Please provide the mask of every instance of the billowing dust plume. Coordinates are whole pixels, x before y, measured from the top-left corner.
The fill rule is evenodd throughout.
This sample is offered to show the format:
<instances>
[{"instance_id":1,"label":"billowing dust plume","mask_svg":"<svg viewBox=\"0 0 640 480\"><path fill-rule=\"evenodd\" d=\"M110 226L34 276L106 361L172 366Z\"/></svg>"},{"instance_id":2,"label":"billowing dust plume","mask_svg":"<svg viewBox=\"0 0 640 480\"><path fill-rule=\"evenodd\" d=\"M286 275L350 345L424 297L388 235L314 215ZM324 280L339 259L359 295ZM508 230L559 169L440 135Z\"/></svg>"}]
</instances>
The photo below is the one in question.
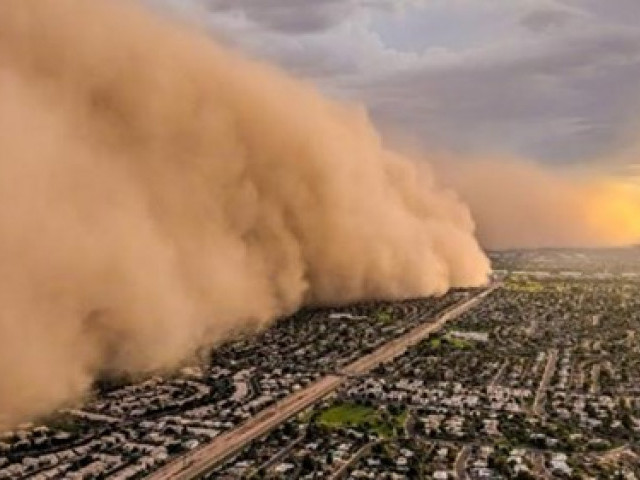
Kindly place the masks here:
<instances>
[{"instance_id":1,"label":"billowing dust plume","mask_svg":"<svg viewBox=\"0 0 640 480\"><path fill-rule=\"evenodd\" d=\"M589 247L622 246L640 242L640 187L623 178L608 177L600 173L585 171L580 172L554 169L518 159L497 157L492 159L471 159L449 158L435 160L436 168L443 181L455 189L468 204L478 225L478 237L483 246L494 249L538 247Z\"/></svg>"},{"instance_id":2,"label":"billowing dust plume","mask_svg":"<svg viewBox=\"0 0 640 480\"><path fill-rule=\"evenodd\" d=\"M152 17L138 7L111 0L1 0L0 9L0 414L6 423L48 411L84 393L97 373L106 370L142 372L173 367L200 347L217 343L234 331L258 327L304 303L341 302L371 297L402 297L444 293L450 286L479 285L485 281L489 264L475 240L470 214L454 195L437 187L430 174L384 148L362 109L328 101L312 89L271 68L244 59L213 44L207 37Z\"/></svg>"}]
</instances>

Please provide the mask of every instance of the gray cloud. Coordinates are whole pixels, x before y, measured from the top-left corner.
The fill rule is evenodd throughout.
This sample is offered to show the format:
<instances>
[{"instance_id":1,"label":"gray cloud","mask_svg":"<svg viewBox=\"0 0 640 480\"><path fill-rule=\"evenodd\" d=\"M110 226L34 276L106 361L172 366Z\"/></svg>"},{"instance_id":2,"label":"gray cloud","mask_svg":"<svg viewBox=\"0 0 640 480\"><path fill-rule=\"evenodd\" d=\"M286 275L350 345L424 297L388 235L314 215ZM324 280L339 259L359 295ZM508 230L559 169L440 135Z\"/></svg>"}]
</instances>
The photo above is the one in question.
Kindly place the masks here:
<instances>
[{"instance_id":1,"label":"gray cloud","mask_svg":"<svg viewBox=\"0 0 640 480\"><path fill-rule=\"evenodd\" d=\"M213 13L228 12L240 12L253 22L271 30L292 34L311 33L325 30L343 21L353 7L352 3L348 0L315 0L300 7L300 2L296 0L271 0L267 2L251 0L210 0L205 4Z\"/></svg>"},{"instance_id":2,"label":"gray cloud","mask_svg":"<svg viewBox=\"0 0 640 480\"><path fill-rule=\"evenodd\" d=\"M537 32L564 26L572 18L572 14L566 10L556 9L539 9L528 13L522 18L521 22L523 26Z\"/></svg>"},{"instance_id":3,"label":"gray cloud","mask_svg":"<svg viewBox=\"0 0 640 480\"><path fill-rule=\"evenodd\" d=\"M420 33L413 51L392 42L403 33L403 21L389 11L392 3L379 0L318 0L300 5L299 0L189 0L192 5L205 6L209 14L206 21L212 32L221 35L255 55L280 64L287 69L314 81L327 92L367 104L377 122L386 129L411 134L423 143L461 150L494 150L498 148L547 161L571 161L599 156L624 144L629 124L637 118L640 96L640 27L628 20L640 11L640 4L635 0L604 2L593 0L497 0L489 5L470 1L444 2L407 1L410 16L431 16L459 30L461 40L468 32L463 28L476 18L479 32L486 22L486 34L467 46L464 41L446 45L430 42L429 30Z\"/></svg>"},{"instance_id":4,"label":"gray cloud","mask_svg":"<svg viewBox=\"0 0 640 480\"><path fill-rule=\"evenodd\" d=\"M449 146L470 149L509 148L519 154L533 154L552 160L571 160L600 155L622 143L621 130L637 113L639 96L640 60L640 35L628 32L607 31L572 37L539 45L514 45L510 51L506 49L495 52L479 52L444 68L433 68L429 65L398 75L372 82L367 87L367 96L377 120L413 131L418 137Z\"/></svg>"}]
</instances>

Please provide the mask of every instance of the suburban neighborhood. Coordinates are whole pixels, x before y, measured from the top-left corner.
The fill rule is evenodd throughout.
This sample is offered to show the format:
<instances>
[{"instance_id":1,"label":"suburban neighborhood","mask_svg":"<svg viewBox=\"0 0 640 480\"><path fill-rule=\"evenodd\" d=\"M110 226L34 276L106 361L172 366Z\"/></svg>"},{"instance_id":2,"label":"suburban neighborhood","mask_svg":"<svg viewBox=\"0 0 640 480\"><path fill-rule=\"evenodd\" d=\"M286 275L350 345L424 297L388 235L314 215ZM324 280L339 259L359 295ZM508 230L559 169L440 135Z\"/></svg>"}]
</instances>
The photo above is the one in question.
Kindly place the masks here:
<instances>
[{"instance_id":1,"label":"suburban neighborhood","mask_svg":"<svg viewBox=\"0 0 640 480\"><path fill-rule=\"evenodd\" d=\"M0 434L0 478L79 479L189 478L197 465L198 478L394 479L607 478L640 479L640 345L636 336L640 326L640 282L630 272L600 273L589 263L581 270L540 271L540 257L511 270L513 256L494 257L497 273L491 288L452 291L442 297L391 302L371 302L335 308L307 308L254 335L245 334L206 353L198 364L186 365L179 373L142 379L106 378L96 384L93 396L80 405L71 405L51 416ZM207 449L251 425L273 419L279 410L284 420L258 428L240 443L211 456ZM312 395L305 393L327 381L327 386Z\"/></svg>"}]
</instances>

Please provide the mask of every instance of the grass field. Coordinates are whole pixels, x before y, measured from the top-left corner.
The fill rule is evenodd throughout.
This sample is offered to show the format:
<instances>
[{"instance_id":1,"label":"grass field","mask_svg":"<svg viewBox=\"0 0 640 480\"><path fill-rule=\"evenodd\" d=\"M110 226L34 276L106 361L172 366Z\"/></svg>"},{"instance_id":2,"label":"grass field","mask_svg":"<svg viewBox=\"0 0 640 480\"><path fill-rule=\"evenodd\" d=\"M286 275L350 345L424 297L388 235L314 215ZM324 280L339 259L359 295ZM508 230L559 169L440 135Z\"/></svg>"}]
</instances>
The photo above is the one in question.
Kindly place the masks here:
<instances>
[{"instance_id":1,"label":"grass field","mask_svg":"<svg viewBox=\"0 0 640 480\"><path fill-rule=\"evenodd\" d=\"M388 324L392 322L393 318L390 312L385 310L376 313L376 317L377 321L382 322L380 323Z\"/></svg>"},{"instance_id":2,"label":"grass field","mask_svg":"<svg viewBox=\"0 0 640 480\"><path fill-rule=\"evenodd\" d=\"M469 348L470 348L471 344L470 342L466 340L461 338L451 337L447 337L447 342L454 348L458 350L463 350Z\"/></svg>"},{"instance_id":3,"label":"grass field","mask_svg":"<svg viewBox=\"0 0 640 480\"><path fill-rule=\"evenodd\" d=\"M431 353L440 351L442 349L453 350L464 350L472 347L472 342L462 338L458 338L448 335L446 336L437 336L422 342L423 348L426 347L427 351Z\"/></svg>"},{"instance_id":4,"label":"grass field","mask_svg":"<svg viewBox=\"0 0 640 480\"><path fill-rule=\"evenodd\" d=\"M387 415L373 407L369 407L364 405L349 403L342 403L329 408L323 411L317 419L318 424L333 428L348 428L348 427L369 429L384 437L389 437L393 435L396 428L402 427L406 418L407 412L403 410L396 415Z\"/></svg>"},{"instance_id":5,"label":"grass field","mask_svg":"<svg viewBox=\"0 0 640 480\"><path fill-rule=\"evenodd\" d=\"M515 281L511 280L506 283L506 289L511 291L531 293L536 293L541 292L545 290L544 286L539 282L528 280L521 280Z\"/></svg>"}]
</instances>

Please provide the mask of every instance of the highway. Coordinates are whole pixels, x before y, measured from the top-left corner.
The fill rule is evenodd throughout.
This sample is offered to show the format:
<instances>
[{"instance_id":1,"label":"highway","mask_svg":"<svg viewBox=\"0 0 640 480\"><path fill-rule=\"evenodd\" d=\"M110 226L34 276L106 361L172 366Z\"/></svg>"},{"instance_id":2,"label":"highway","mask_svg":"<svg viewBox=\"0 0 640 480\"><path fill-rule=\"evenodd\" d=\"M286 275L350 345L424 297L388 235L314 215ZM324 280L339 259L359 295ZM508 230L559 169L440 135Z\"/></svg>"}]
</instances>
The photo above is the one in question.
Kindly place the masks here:
<instances>
[{"instance_id":1,"label":"highway","mask_svg":"<svg viewBox=\"0 0 640 480\"><path fill-rule=\"evenodd\" d=\"M532 413L536 415L542 415L543 411L543 406L547 390L550 383L556 367L558 356L558 352L556 349L552 349L548 354L548 358L544 373L536 393L535 399L532 408Z\"/></svg>"},{"instance_id":2,"label":"highway","mask_svg":"<svg viewBox=\"0 0 640 480\"><path fill-rule=\"evenodd\" d=\"M292 394L274 405L262 411L237 428L226 432L200 448L179 457L148 477L153 480L187 480L201 477L211 470L221 462L238 452L250 442L264 435L288 419L310 406L337 389L350 376L365 374L381 363L389 361L405 352L409 347L417 343L476 305L483 299L502 285L498 283L446 311L434 322L421 324L404 335L386 343L370 354L360 358L343 369L343 375L328 375L323 377L304 389ZM428 322L429 318L424 318L423 321Z\"/></svg>"},{"instance_id":3,"label":"highway","mask_svg":"<svg viewBox=\"0 0 640 480\"><path fill-rule=\"evenodd\" d=\"M205 446L180 457L148 477L155 480L180 479L189 479L201 477L210 470L222 460L231 456L253 440L267 433L297 413L306 408L336 389L343 381L343 377L335 375L329 375L322 378L308 387L287 397L278 403L262 411L239 427L221 435Z\"/></svg>"},{"instance_id":4,"label":"highway","mask_svg":"<svg viewBox=\"0 0 640 480\"><path fill-rule=\"evenodd\" d=\"M370 354L360 358L348 366L344 368L343 373L350 376L362 375L370 371L380 364L390 361L403 353L410 347L417 344L421 341L442 328L445 324L458 317L476 305L483 299L495 290L501 286L501 284L495 284L486 290L475 296L451 308L441 315L433 322L428 322L428 318L420 319L424 322L407 333L386 343Z\"/></svg>"}]
</instances>

